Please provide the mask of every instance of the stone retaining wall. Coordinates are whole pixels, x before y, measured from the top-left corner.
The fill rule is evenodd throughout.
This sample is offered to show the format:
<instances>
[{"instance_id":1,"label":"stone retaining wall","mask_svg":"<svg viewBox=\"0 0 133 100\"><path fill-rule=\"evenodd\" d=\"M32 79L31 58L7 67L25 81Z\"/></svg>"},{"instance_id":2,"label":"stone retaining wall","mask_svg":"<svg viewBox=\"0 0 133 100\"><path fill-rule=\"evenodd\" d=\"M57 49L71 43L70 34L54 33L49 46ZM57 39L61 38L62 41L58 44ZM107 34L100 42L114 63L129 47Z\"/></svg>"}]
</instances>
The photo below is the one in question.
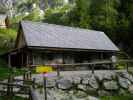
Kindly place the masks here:
<instances>
[{"instance_id":1,"label":"stone retaining wall","mask_svg":"<svg viewBox=\"0 0 133 100\"><path fill-rule=\"evenodd\" d=\"M104 71L103 73L97 73L91 74L93 73L84 74L69 76L64 76L59 78L51 79L48 78L47 82L48 96L50 99L47 100L98 100L98 97L101 96L113 96L118 95L133 94L133 75L128 73L129 72L116 72L112 71L108 72Z\"/></svg>"},{"instance_id":2,"label":"stone retaining wall","mask_svg":"<svg viewBox=\"0 0 133 100\"><path fill-rule=\"evenodd\" d=\"M81 97L92 96L107 96L118 95L133 94L133 75L126 72L111 72L109 73L93 74L79 75L73 76L61 77L58 79L52 80L48 80L47 83L47 87L51 88L57 91L62 91L62 93L73 96L75 95ZM83 100L85 100L84 98Z\"/></svg>"}]
</instances>

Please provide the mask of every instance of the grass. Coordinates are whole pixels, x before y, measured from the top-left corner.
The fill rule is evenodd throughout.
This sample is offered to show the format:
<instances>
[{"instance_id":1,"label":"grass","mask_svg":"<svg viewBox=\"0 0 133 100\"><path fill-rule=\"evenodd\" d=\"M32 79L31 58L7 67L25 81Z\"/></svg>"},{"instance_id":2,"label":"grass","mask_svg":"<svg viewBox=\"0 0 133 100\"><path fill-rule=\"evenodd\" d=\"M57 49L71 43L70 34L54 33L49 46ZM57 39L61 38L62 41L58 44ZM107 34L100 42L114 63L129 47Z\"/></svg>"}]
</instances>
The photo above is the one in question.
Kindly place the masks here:
<instances>
[{"instance_id":1,"label":"grass","mask_svg":"<svg viewBox=\"0 0 133 100\"><path fill-rule=\"evenodd\" d=\"M11 68L10 70L8 67L0 67L0 80L3 80L8 78L10 74L12 74ZM24 72L24 70L20 69L16 69L14 73L15 76L22 75Z\"/></svg>"},{"instance_id":2,"label":"grass","mask_svg":"<svg viewBox=\"0 0 133 100\"><path fill-rule=\"evenodd\" d=\"M2 54L6 52L11 48L13 47L16 36L17 31L14 29L10 29L12 28L8 29L0 29L0 54Z\"/></svg>"},{"instance_id":3,"label":"grass","mask_svg":"<svg viewBox=\"0 0 133 100\"><path fill-rule=\"evenodd\" d=\"M133 95L128 95L124 96L107 96L101 97L101 100L133 100Z\"/></svg>"},{"instance_id":4,"label":"grass","mask_svg":"<svg viewBox=\"0 0 133 100\"><path fill-rule=\"evenodd\" d=\"M5 96L0 96L0 100L25 100L26 99L18 96L14 96L12 99L11 98L9 99Z\"/></svg>"}]
</instances>

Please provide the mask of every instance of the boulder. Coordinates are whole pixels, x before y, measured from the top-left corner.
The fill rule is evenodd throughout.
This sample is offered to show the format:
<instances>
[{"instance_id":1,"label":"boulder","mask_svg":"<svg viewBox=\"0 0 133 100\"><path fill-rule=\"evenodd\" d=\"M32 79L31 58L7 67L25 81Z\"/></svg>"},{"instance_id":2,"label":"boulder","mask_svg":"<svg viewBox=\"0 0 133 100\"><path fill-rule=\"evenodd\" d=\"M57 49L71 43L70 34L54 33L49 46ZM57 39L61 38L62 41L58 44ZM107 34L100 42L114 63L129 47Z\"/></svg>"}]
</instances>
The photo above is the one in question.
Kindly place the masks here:
<instances>
[{"instance_id":1,"label":"boulder","mask_svg":"<svg viewBox=\"0 0 133 100\"><path fill-rule=\"evenodd\" d=\"M119 93L119 95L123 95L127 93L126 92L124 89L120 88Z\"/></svg>"},{"instance_id":2,"label":"boulder","mask_svg":"<svg viewBox=\"0 0 133 100\"><path fill-rule=\"evenodd\" d=\"M119 88L117 84L117 82L113 81L107 81L103 83L104 86L106 90L117 90Z\"/></svg>"},{"instance_id":3,"label":"boulder","mask_svg":"<svg viewBox=\"0 0 133 100\"><path fill-rule=\"evenodd\" d=\"M83 98L87 97L87 96L86 92L81 91L77 91L77 93L73 94L78 98Z\"/></svg>"},{"instance_id":4,"label":"boulder","mask_svg":"<svg viewBox=\"0 0 133 100\"><path fill-rule=\"evenodd\" d=\"M79 84L77 87L79 89L83 91L86 91L87 89L86 85Z\"/></svg>"},{"instance_id":5,"label":"boulder","mask_svg":"<svg viewBox=\"0 0 133 100\"><path fill-rule=\"evenodd\" d=\"M123 78L119 76L118 78L118 82L121 87L127 89L128 87L131 83L128 79L124 78Z\"/></svg>"},{"instance_id":6,"label":"boulder","mask_svg":"<svg viewBox=\"0 0 133 100\"><path fill-rule=\"evenodd\" d=\"M69 100L68 97L67 93L66 93L60 89L56 89L52 90L50 88L50 92L49 90L48 93L49 97L48 100ZM45 98L41 99L41 100L45 100L43 99Z\"/></svg>"},{"instance_id":7,"label":"boulder","mask_svg":"<svg viewBox=\"0 0 133 100\"><path fill-rule=\"evenodd\" d=\"M129 85L128 91L132 94L133 94L133 85Z\"/></svg>"},{"instance_id":8,"label":"boulder","mask_svg":"<svg viewBox=\"0 0 133 100\"><path fill-rule=\"evenodd\" d=\"M133 76L127 72L120 73L123 75L121 76L127 79L133 83Z\"/></svg>"},{"instance_id":9,"label":"boulder","mask_svg":"<svg viewBox=\"0 0 133 100\"><path fill-rule=\"evenodd\" d=\"M73 86L71 81L66 79L60 79L58 80L57 81L57 85L59 89L64 89L62 90L69 89Z\"/></svg>"},{"instance_id":10,"label":"boulder","mask_svg":"<svg viewBox=\"0 0 133 100\"><path fill-rule=\"evenodd\" d=\"M101 81L103 80L104 76L103 74L95 74L96 79L98 79L98 81L102 82Z\"/></svg>"},{"instance_id":11,"label":"boulder","mask_svg":"<svg viewBox=\"0 0 133 100\"><path fill-rule=\"evenodd\" d=\"M81 78L79 77L73 77L73 83L76 84L80 84L81 82Z\"/></svg>"},{"instance_id":12,"label":"boulder","mask_svg":"<svg viewBox=\"0 0 133 100\"><path fill-rule=\"evenodd\" d=\"M99 90L98 93L99 96L110 96L111 94L107 91L103 90Z\"/></svg>"},{"instance_id":13,"label":"boulder","mask_svg":"<svg viewBox=\"0 0 133 100\"><path fill-rule=\"evenodd\" d=\"M91 95L97 95L97 89L95 89L89 86L87 86L87 91L86 92Z\"/></svg>"},{"instance_id":14,"label":"boulder","mask_svg":"<svg viewBox=\"0 0 133 100\"><path fill-rule=\"evenodd\" d=\"M51 87L55 87L56 85L56 84L55 80L47 80L46 82L46 86L50 88Z\"/></svg>"},{"instance_id":15,"label":"boulder","mask_svg":"<svg viewBox=\"0 0 133 100\"><path fill-rule=\"evenodd\" d=\"M111 73L108 73L104 75L103 78L105 80L111 80L112 78L112 77Z\"/></svg>"},{"instance_id":16,"label":"boulder","mask_svg":"<svg viewBox=\"0 0 133 100\"><path fill-rule=\"evenodd\" d=\"M93 74L90 78L89 76L89 81L88 82L91 87L95 89L98 89L99 86L97 81L95 77L94 76Z\"/></svg>"},{"instance_id":17,"label":"boulder","mask_svg":"<svg viewBox=\"0 0 133 100\"><path fill-rule=\"evenodd\" d=\"M91 96L89 96L88 95L87 100L101 100L99 98Z\"/></svg>"},{"instance_id":18,"label":"boulder","mask_svg":"<svg viewBox=\"0 0 133 100\"><path fill-rule=\"evenodd\" d=\"M88 78L84 78L83 77L82 84L86 84L85 85L89 84L89 79Z\"/></svg>"}]
</instances>

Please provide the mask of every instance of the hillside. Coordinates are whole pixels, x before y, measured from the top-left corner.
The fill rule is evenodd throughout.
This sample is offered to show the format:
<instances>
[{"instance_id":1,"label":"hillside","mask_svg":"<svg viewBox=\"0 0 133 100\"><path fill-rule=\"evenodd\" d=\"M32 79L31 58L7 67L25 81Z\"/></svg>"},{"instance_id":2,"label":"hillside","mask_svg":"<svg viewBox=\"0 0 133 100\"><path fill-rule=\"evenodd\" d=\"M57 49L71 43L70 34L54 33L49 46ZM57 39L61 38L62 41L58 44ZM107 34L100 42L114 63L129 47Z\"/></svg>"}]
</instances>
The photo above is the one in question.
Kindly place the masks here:
<instances>
[{"instance_id":1,"label":"hillside","mask_svg":"<svg viewBox=\"0 0 133 100\"><path fill-rule=\"evenodd\" d=\"M0 29L0 54L4 54L3 53L8 51L9 49L13 48L15 39L16 37L16 32L17 34L16 30L12 29Z\"/></svg>"}]
</instances>

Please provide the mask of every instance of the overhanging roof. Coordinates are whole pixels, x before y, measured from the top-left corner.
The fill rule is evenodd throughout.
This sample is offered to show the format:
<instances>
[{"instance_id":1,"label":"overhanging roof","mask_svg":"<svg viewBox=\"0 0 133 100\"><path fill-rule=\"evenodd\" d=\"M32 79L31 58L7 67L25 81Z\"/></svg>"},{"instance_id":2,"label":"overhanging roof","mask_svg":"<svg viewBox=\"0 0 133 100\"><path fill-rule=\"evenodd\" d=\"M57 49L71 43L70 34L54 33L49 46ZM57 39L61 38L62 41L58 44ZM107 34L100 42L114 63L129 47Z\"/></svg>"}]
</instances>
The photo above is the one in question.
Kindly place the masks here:
<instances>
[{"instance_id":1,"label":"overhanging roof","mask_svg":"<svg viewBox=\"0 0 133 100\"><path fill-rule=\"evenodd\" d=\"M27 46L40 47L65 48L81 49L96 50L117 51L119 50L115 45L104 33L105 32L90 30L85 29L70 27L64 26L52 24L36 22L24 21L23 22L22 20L21 25L23 31Z\"/></svg>"}]
</instances>

